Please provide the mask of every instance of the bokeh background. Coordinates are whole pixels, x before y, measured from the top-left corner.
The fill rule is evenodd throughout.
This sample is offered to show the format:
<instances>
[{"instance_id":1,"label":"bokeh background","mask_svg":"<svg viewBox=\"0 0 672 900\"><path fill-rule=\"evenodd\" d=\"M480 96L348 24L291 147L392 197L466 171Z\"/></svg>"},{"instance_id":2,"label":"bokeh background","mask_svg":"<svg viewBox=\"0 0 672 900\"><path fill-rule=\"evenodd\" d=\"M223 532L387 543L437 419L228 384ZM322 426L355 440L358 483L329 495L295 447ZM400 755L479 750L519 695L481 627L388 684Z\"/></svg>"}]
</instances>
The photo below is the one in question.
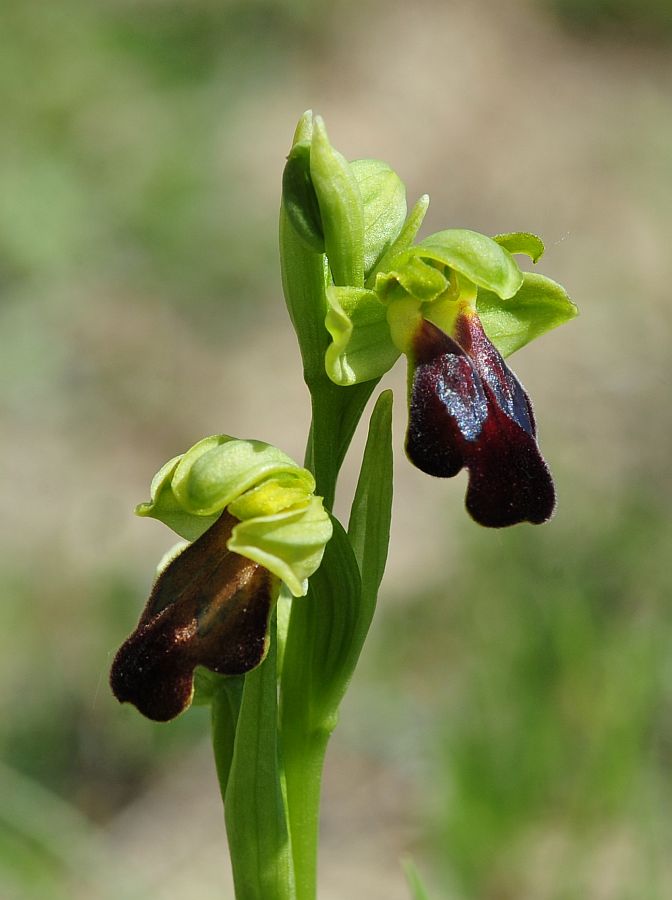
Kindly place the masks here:
<instances>
[{"instance_id":1,"label":"bokeh background","mask_svg":"<svg viewBox=\"0 0 672 900\"><path fill-rule=\"evenodd\" d=\"M541 270L565 284L583 312L578 320L519 353L513 365L535 400L544 452L558 478L559 512L547 527L482 532L463 513L464 478L438 483L413 470L402 455L404 366L385 379L396 390L396 497L391 559L374 625L329 754L324 798L321 899L395 900L408 897L398 859L412 855L436 900L664 900L672 895L672 719L670 292L672 281L672 9L669 0L359 0L59 0L5 0L0 9L0 414L2 420L0 548L0 893L3 900L232 897L205 709L165 727L149 723L111 699L106 676L113 652L137 620L159 556L173 542L165 527L131 516L161 462L216 431L269 440L301 459L308 420L305 388L279 285L276 231L280 176L295 122L308 106L325 115L333 142L349 157L383 157L405 178L411 202L426 190L433 199L425 231L460 225L489 233L532 229L548 242ZM343 478L346 499L356 474L350 462Z\"/></svg>"}]
</instances>

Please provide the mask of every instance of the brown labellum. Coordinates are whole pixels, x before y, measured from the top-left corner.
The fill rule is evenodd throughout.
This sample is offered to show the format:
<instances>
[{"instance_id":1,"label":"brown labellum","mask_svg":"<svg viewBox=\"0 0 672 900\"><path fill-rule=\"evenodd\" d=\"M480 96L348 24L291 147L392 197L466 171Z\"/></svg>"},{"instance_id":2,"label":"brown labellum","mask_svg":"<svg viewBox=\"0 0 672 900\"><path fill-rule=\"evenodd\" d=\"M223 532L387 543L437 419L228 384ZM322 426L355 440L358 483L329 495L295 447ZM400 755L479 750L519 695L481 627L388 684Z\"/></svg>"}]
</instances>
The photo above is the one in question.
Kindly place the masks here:
<instances>
[{"instance_id":1,"label":"brown labellum","mask_svg":"<svg viewBox=\"0 0 672 900\"><path fill-rule=\"evenodd\" d=\"M226 544L238 520L225 512L205 533L170 562L158 578L136 629L118 651L111 669L111 687L119 702L132 702L146 717L159 721L171 720L189 706L193 692L194 668L199 665L222 675L238 675L253 669L263 661L267 648L267 634L271 612L279 590L279 580L261 565L228 550Z\"/></svg>"},{"instance_id":2,"label":"brown labellum","mask_svg":"<svg viewBox=\"0 0 672 900\"><path fill-rule=\"evenodd\" d=\"M465 467L470 474L465 507L478 524L490 527L504 527L526 521L537 524L547 521L554 511L555 495L552 477L538 447L531 404L521 384L484 333L476 314L457 322L459 343L430 322L424 321L415 338L406 451L411 462L423 471L436 477L453 477Z\"/></svg>"}]
</instances>

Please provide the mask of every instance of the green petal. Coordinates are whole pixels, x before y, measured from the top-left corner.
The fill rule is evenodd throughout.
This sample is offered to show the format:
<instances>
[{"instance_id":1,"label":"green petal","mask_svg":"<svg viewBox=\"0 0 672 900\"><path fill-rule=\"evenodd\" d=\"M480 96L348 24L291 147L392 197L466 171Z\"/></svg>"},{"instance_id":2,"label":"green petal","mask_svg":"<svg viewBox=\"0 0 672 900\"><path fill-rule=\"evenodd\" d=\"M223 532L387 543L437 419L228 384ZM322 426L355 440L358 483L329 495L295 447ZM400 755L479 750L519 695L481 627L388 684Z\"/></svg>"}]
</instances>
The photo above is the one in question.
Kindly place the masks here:
<instances>
[{"instance_id":1,"label":"green petal","mask_svg":"<svg viewBox=\"0 0 672 900\"><path fill-rule=\"evenodd\" d=\"M509 252L492 239L482 234L464 229L450 229L429 236L409 252L439 262L464 275L475 284L494 292L503 299L512 297L522 284L522 273Z\"/></svg>"},{"instance_id":2,"label":"green petal","mask_svg":"<svg viewBox=\"0 0 672 900\"><path fill-rule=\"evenodd\" d=\"M383 255L390 247L398 236L403 226L407 211L405 187L398 175L386 164L377 160L362 159L351 162L350 167L358 184L364 207L364 261L365 275L369 274Z\"/></svg>"},{"instance_id":3,"label":"green petal","mask_svg":"<svg viewBox=\"0 0 672 900\"><path fill-rule=\"evenodd\" d=\"M525 273L522 287L512 298L504 302L491 292L479 290L477 298L477 312L487 336L503 356L508 356L535 338L573 318L578 314L577 308L560 285L548 278L537 274Z\"/></svg>"},{"instance_id":4,"label":"green petal","mask_svg":"<svg viewBox=\"0 0 672 900\"><path fill-rule=\"evenodd\" d=\"M405 293L422 302L432 301L445 292L449 285L445 276L435 267L424 262L420 255L414 249L408 251L402 264L398 265L391 271L379 274L376 279L376 292L383 300L392 299L399 296L395 285L400 284Z\"/></svg>"},{"instance_id":5,"label":"green petal","mask_svg":"<svg viewBox=\"0 0 672 900\"><path fill-rule=\"evenodd\" d=\"M542 239L535 234L523 232L516 232L493 236L493 240L512 254L524 254L530 257L535 264L540 259L544 252L545 248Z\"/></svg>"},{"instance_id":6,"label":"green petal","mask_svg":"<svg viewBox=\"0 0 672 900\"><path fill-rule=\"evenodd\" d=\"M273 515L282 510L305 504L315 489L315 482L313 476L307 469L297 468L293 470L276 473L260 484L248 490L237 499L228 504L228 511L235 517L242 520L263 516Z\"/></svg>"},{"instance_id":7,"label":"green petal","mask_svg":"<svg viewBox=\"0 0 672 900\"><path fill-rule=\"evenodd\" d=\"M303 507L290 509L275 515L263 516L244 521L235 526L227 545L228 549L260 564L281 579L295 597L306 595L308 579L319 567L326 544L332 536L332 525L319 497L312 497Z\"/></svg>"},{"instance_id":8,"label":"green petal","mask_svg":"<svg viewBox=\"0 0 672 900\"><path fill-rule=\"evenodd\" d=\"M143 517L152 517L160 520L179 535L189 541L194 541L204 533L217 519L219 514L208 516L196 516L182 507L172 490L172 479L182 456L177 456L170 460L157 472L152 481L150 491L150 501L139 504L136 508L136 515Z\"/></svg>"},{"instance_id":9,"label":"green petal","mask_svg":"<svg viewBox=\"0 0 672 900\"><path fill-rule=\"evenodd\" d=\"M327 289L328 312L324 322L333 341L326 351L325 366L328 376L334 383L344 386L372 380L379 377L390 369L398 357L399 352L392 342L386 316L386 308L375 292L361 288L333 286Z\"/></svg>"}]
</instances>

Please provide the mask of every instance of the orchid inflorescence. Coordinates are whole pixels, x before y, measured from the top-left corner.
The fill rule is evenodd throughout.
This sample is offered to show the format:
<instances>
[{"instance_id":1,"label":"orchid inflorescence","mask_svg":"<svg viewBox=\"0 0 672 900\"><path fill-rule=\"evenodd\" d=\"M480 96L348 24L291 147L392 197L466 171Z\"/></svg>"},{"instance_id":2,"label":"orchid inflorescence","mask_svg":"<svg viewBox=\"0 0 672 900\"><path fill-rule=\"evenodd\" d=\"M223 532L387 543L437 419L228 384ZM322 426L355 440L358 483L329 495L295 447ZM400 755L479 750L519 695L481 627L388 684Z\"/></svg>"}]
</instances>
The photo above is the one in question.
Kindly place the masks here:
<instances>
[{"instance_id":1,"label":"orchid inflorescence","mask_svg":"<svg viewBox=\"0 0 672 900\"><path fill-rule=\"evenodd\" d=\"M555 508L555 490L540 448L530 399L504 359L530 341L577 315L563 287L541 275L521 270L514 257L522 254L536 263L545 249L539 237L523 231L490 237L465 229L450 229L416 240L430 201L423 195L408 214L404 184L389 166L374 159L349 162L331 145L323 121L308 111L299 122L284 172L280 228L280 253L285 299L297 336L313 412L304 468L269 444L216 434L163 465L151 485L151 500L138 506L137 514L160 519L184 540L165 559L139 624L115 657L111 677L113 692L153 720L168 721L194 702L211 704L218 774L224 802L238 900L314 900L320 775L326 744L370 623L386 561L392 493L391 396L384 391L375 407L347 531L331 514L338 474L355 428L377 383L403 353L408 365L408 423L405 446L410 463L433 477L451 477L468 470L466 510L481 525L496 527L548 521ZM245 793L247 784L256 790L254 803ZM273 863L259 863L270 851Z\"/></svg>"}]
</instances>

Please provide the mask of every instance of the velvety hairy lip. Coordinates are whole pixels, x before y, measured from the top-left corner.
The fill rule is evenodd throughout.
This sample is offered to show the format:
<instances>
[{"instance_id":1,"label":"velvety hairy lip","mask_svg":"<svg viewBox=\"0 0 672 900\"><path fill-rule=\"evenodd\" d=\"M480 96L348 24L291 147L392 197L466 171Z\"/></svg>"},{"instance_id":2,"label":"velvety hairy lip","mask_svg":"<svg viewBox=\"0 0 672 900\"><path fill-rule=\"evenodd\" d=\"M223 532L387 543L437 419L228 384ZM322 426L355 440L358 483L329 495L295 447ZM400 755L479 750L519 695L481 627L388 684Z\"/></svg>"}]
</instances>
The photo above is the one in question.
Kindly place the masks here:
<instances>
[{"instance_id":1,"label":"velvety hairy lip","mask_svg":"<svg viewBox=\"0 0 672 900\"><path fill-rule=\"evenodd\" d=\"M192 701L194 669L198 664L223 675L241 674L257 666L265 657L269 619L280 581L259 564L228 550L226 545L237 520L225 511L206 532L172 561L158 578L136 629L120 648L112 665L110 680L113 692L119 701L133 703L143 715L158 721L168 721L186 709Z\"/></svg>"},{"instance_id":2,"label":"velvety hairy lip","mask_svg":"<svg viewBox=\"0 0 672 900\"><path fill-rule=\"evenodd\" d=\"M468 346L464 348L430 322L424 321L415 339L406 451L412 463L428 474L440 477L454 477L463 467L470 471L466 505L470 514L478 523L490 527L503 527L525 521L539 524L551 517L555 504L555 493L551 476L537 445L530 401L521 385L477 324L471 324L469 331L458 329Z\"/></svg>"}]
</instances>

